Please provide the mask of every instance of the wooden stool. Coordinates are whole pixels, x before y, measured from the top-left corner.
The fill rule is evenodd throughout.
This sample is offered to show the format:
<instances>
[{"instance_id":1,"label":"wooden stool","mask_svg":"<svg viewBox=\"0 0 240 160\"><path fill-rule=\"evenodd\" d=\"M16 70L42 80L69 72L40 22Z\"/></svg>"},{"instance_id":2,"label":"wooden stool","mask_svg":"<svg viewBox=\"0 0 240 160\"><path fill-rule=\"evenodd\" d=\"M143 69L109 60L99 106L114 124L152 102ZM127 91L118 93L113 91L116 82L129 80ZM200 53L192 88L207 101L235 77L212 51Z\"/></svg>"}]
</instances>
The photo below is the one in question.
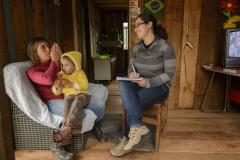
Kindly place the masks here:
<instances>
[{"instance_id":1,"label":"wooden stool","mask_svg":"<svg viewBox=\"0 0 240 160\"><path fill-rule=\"evenodd\" d=\"M163 102L157 103L150 107L145 110L144 111L144 115L146 113L146 115L142 117L143 124L144 123L154 125L156 126L156 130L155 147L155 151L158 151L159 149L160 140L161 132L163 132L164 127L167 122L167 110L168 112L167 105L167 100L164 100ZM123 133L125 128L126 115L124 107L122 107L122 123ZM156 112L156 118L149 117L149 112L148 115L146 111L148 111L149 111L149 110L153 111L153 109L155 114Z\"/></svg>"}]
</instances>

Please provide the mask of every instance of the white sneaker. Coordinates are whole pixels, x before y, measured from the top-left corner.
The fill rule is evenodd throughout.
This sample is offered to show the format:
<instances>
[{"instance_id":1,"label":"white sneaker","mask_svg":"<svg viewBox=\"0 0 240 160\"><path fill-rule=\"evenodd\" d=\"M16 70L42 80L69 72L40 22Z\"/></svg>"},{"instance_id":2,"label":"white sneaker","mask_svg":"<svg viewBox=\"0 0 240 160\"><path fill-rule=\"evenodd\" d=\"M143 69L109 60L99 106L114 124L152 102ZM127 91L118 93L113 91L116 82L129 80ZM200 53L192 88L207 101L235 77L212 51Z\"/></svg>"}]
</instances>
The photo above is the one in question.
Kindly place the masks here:
<instances>
[{"instance_id":1,"label":"white sneaker","mask_svg":"<svg viewBox=\"0 0 240 160\"><path fill-rule=\"evenodd\" d=\"M131 127L130 130L129 134L128 137L129 135L129 140L127 144L124 146L123 150L132 150L134 146L140 143L141 139L141 137L149 133L149 129L144 125L143 125L139 127Z\"/></svg>"},{"instance_id":2,"label":"white sneaker","mask_svg":"<svg viewBox=\"0 0 240 160\"><path fill-rule=\"evenodd\" d=\"M124 138L120 139L119 144L111 149L110 151L111 155L118 157L120 157L132 151L133 150L129 150L127 151L128 150L123 150L124 146L126 145L128 141L127 141L126 137L122 137Z\"/></svg>"}]
</instances>

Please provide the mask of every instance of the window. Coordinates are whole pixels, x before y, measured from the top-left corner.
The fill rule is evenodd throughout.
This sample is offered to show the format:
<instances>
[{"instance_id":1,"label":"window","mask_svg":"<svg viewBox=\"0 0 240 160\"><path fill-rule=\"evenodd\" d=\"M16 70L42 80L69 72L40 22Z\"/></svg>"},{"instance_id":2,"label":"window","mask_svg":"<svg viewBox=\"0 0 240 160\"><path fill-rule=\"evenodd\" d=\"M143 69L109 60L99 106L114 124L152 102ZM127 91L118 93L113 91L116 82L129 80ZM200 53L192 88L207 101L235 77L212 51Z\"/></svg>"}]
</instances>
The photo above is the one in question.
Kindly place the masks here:
<instances>
[{"instance_id":1,"label":"window","mask_svg":"<svg viewBox=\"0 0 240 160\"><path fill-rule=\"evenodd\" d=\"M123 25L123 48L124 50L128 50L128 22L124 22Z\"/></svg>"}]
</instances>

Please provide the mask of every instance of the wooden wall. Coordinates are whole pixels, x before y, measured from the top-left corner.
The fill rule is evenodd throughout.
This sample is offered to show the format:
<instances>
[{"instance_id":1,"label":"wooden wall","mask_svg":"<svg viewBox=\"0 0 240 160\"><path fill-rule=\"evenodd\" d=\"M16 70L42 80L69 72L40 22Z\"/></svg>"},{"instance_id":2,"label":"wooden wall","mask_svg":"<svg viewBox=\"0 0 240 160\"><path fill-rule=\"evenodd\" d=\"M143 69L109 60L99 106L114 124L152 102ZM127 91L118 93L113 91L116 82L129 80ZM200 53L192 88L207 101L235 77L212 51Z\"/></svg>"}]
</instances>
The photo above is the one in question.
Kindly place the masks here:
<instances>
[{"instance_id":1,"label":"wooden wall","mask_svg":"<svg viewBox=\"0 0 240 160\"><path fill-rule=\"evenodd\" d=\"M194 101L194 108L197 109L201 103L204 92L207 86L210 79L210 73L203 70L201 66L203 64L208 64L221 65L221 56L223 53L223 44L224 38L223 25L224 19L223 15L218 6L218 1L208 1L204 0L202 1L201 22L199 32L199 46L197 70L195 85L196 85L195 92L196 95ZM220 109L224 106L225 86L225 77L222 75L216 74L216 77L213 82L213 86L211 88L203 108L208 109Z\"/></svg>"},{"instance_id":2,"label":"wooden wall","mask_svg":"<svg viewBox=\"0 0 240 160\"><path fill-rule=\"evenodd\" d=\"M0 104L0 150L0 159L7 160L12 160L14 159L13 148L13 139L11 135L13 134L10 112L9 107L10 107L8 98L7 97L5 93L5 89L3 83L3 69L4 65L8 63L8 53L7 36L5 30L4 22L3 5L3 1L0 1L0 58L0 84L1 82L0 89L0 95L1 99Z\"/></svg>"},{"instance_id":3,"label":"wooden wall","mask_svg":"<svg viewBox=\"0 0 240 160\"><path fill-rule=\"evenodd\" d=\"M165 7L165 16L159 19L159 23L161 23L166 29L169 35L169 40L172 44L176 52L177 62L177 69L176 74L174 78L171 83L171 88L169 96L168 106L170 109L174 109L178 108L179 101L178 97L179 93L180 73L180 61L182 44L183 26L183 22L184 16L183 18L184 10L184 0L168 0L170 1L166 1Z\"/></svg>"},{"instance_id":4,"label":"wooden wall","mask_svg":"<svg viewBox=\"0 0 240 160\"><path fill-rule=\"evenodd\" d=\"M70 0L65 0L61 1L61 11L62 25L62 47L63 51L67 51L74 50L73 34L72 16L72 4Z\"/></svg>"}]
</instances>

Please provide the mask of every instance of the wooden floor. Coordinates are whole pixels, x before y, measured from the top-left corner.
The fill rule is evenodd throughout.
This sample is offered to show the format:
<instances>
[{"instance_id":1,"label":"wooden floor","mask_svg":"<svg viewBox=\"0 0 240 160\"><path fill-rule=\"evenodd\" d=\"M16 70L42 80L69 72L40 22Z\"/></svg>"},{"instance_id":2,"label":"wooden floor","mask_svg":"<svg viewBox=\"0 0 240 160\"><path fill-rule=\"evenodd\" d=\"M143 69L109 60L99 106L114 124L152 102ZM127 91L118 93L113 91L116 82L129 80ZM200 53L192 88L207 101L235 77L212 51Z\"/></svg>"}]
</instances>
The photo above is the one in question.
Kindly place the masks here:
<instances>
[{"instance_id":1,"label":"wooden floor","mask_svg":"<svg viewBox=\"0 0 240 160\"><path fill-rule=\"evenodd\" d=\"M168 123L164 134L161 138L160 148L159 152L135 151L121 158L117 158L110 155L109 150L115 145L111 143L99 143L93 139L89 139L85 151L76 154L75 160L113 160L117 159L130 160L239 160L240 154L240 113L203 113L199 111L180 110L176 111L169 111ZM56 156L49 151L15 151L16 160L53 160L57 159Z\"/></svg>"}]
</instances>

